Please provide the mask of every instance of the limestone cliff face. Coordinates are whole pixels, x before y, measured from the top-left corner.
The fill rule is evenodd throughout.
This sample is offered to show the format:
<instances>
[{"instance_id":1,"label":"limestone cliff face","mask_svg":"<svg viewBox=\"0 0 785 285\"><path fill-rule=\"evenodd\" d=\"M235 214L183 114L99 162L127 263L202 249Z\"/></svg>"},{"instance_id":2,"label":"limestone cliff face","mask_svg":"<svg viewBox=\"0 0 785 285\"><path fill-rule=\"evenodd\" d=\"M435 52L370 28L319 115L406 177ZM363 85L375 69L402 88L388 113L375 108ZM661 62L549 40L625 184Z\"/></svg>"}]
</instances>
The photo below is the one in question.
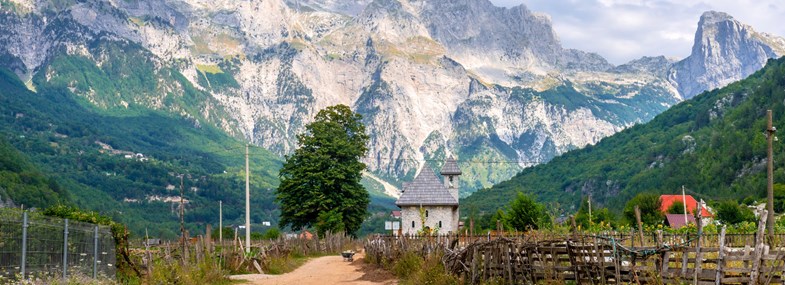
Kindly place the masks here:
<instances>
[{"instance_id":1,"label":"limestone cliff face","mask_svg":"<svg viewBox=\"0 0 785 285\"><path fill-rule=\"evenodd\" d=\"M544 162L568 150L588 145L635 123L647 121L670 106L708 86L718 86L757 70L765 59L780 54L780 40L757 33L718 13L704 15L692 56L677 63L663 57L646 57L615 68L597 54L562 48L548 16L529 11L526 7L498 8L486 0L433 1L411 0L275 0L253 1L221 0L106 0L66 1L13 0L0 11L0 63L25 78L44 72L49 80L60 80L76 94L93 102L98 108L141 107L167 111L218 126L228 132L285 156L296 148L296 136L320 109L335 104L346 104L362 114L371 136L370 155L364 160L375 175L395 184L410 179L422 164L437 164L447 155L456 155L464 171L461 189L468 192L508 178L524 167ZM139 92L116 90L96 91L65 72L49 69L51 59L66 56L81 56L100 69L127 53L136 56L123 62L148 62L154 71L152 87ZM189 85L209 95L197 104L184 100ZM114 74L119 81L133 76L133 70L120 70ZM128 48L108 52L96 47L118 44Z\"/></svg>"},{"instance_id":2,"label":"limestone cliff face","mask_svg":"<svg viewBox=\"0 0 785 285\"><path fill-rule=\"evenodd\" d=\"M682 95L689 98L706 90L722 87L730 83L744 78L763 67L768 59L782 56L785 52L785 39L762 33L758 33L751 27L739 22L726 13L710 11L703 14L699 22L691 55L685 59L674 64L670 77Z\"/></svg>"}]
</instances>

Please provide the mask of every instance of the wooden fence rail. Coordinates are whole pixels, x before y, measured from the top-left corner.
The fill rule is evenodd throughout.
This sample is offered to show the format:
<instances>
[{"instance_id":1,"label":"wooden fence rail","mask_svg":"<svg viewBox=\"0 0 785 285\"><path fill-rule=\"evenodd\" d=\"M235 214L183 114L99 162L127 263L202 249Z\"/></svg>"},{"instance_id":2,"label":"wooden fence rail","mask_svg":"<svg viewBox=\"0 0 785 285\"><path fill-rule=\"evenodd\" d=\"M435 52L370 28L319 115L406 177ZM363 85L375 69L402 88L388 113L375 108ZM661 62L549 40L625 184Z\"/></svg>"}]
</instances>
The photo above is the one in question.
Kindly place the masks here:
<instances>
[{"instance_id":1,"label":"wooden fence rail","mask_svg":"<svg viewBox=\"0 0 785 285\"><path fill-rule=\"evenodd\" d=\"M448 236L428 237L406 236L401 237L389 236L371 238L365 241L366 256L373 261L385 259L394 260L407 251L415 251L424 256L435 253L443 254L443 262L448 271L462 278L466 283L481 284L492 281L508 284L533 284L545 281L574 281L580 284L617 284L621 283L650 284L785 284L785 247L776 241L785 237L780 235L766 243L762 225L756 234L738 235L727 235L724 228L716 235L668 235L658 232L641 241L640 235L628 234L580 234L558 235L522 234L509 237L495 236Z\"/></svg>"}]
</instances>

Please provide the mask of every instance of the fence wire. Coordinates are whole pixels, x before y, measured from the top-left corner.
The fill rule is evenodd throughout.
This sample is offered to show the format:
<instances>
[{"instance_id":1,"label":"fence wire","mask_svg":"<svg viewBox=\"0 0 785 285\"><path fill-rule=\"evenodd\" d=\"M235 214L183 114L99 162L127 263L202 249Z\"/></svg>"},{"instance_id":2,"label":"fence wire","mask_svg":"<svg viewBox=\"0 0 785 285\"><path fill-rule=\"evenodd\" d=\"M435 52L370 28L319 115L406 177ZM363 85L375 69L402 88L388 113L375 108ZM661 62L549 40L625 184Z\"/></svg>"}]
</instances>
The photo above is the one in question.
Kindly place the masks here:
<instances>
[{"instance_id":1,"label":"fence wire","mask_svg":"<svg viewBox=\"0 0 785 285\"><path fill-rule=\"evenodd\" d=\"M19 277L28 278L34 276L70 276L77 275L114 278L116 271L115 265L116 261L114 240L109 227L68 220L57 218L43 216L34 212L27 213L26 240L23 241L24 231L24 214L19 211L5 211L0 211L0 276L11 279Z\"/></svg>"}]
</instances>

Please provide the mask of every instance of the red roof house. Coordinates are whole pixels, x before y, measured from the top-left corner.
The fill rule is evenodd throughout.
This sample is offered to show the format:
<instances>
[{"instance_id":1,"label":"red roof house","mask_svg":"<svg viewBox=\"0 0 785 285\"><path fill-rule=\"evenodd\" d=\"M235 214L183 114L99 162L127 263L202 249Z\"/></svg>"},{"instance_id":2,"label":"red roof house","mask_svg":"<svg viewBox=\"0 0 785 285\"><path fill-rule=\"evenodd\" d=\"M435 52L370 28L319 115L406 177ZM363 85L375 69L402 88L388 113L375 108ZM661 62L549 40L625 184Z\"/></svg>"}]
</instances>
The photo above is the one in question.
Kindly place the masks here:
<instances>
[{"instance_id":1,"label":"red roof house","mask_svg":"<svg viewBox=\"0 0 785 285\"><path fill-rule=\"evenodd\" d=\"M682 202L686 200L686 204L687 212L691 214L695 211L698 202L690 195L682 196L684 195L660 195L661 205L660 212L667 214L667 210L673 203L678 202ZM713 216L705 207L702 207L701 214L701 218L709 218Z\"/></svg>"}]
</instances>

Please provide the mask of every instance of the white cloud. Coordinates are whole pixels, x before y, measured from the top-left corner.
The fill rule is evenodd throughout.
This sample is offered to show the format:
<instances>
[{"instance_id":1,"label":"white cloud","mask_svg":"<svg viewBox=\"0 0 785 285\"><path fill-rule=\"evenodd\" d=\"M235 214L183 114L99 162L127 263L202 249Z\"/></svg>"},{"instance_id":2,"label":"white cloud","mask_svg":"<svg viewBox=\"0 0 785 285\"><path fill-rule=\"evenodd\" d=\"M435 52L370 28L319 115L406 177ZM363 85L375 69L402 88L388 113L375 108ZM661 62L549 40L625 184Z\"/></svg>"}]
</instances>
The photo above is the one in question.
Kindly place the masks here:
<instances>
[{"instance_id":1,"label":"white cloud","mask_svg":"<svg viewBox=\"0 0 785 285\"><path fill-rule=\"evenodd\" d=\"M614 64L621 64L645 56L664 55L670 57L682 58L689 55L700 16L704 11L713 10L725 12L742 22L752 26L755 30L785 37L785 25L781 24L785 16L785 5L778 0L490 0L497 6L509 7L524 4L532 11L550 14L555 29L565 47L598 53Z\"/></svg>"}]
</instances>

